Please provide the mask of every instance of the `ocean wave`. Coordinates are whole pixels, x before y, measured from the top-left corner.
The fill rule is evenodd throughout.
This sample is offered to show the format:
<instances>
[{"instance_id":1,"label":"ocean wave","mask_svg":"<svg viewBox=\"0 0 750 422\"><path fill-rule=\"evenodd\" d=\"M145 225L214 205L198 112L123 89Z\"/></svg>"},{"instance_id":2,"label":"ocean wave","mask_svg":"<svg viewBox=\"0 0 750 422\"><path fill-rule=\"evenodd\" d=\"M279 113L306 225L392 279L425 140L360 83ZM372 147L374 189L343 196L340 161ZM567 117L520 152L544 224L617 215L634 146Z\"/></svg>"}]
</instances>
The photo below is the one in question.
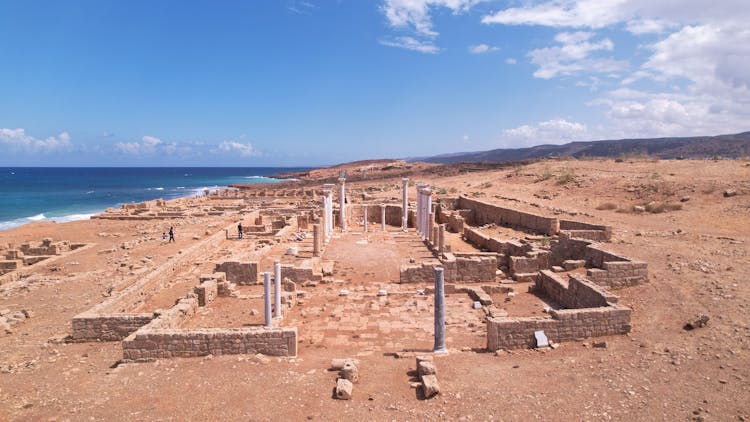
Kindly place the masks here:
<instances>
[{"instance_id":1,"label":"ocean wave","mask_svg":"<svg viewBox=\"0 0 750 422\"><path fill-rule=\"evenodd\" d=\"M9 229L36 222L45 221L54 221L58 223L62 223L88 219L97 214L95 213L80 213L58 216L46 217L44 213L41 213L33 216L4 221L0 221L0 231Z\"/></svg>"},{"instance_id":2,"label":"ocean wave","mask_svg":"<svg viewBox=\"0 0 750 422\"><path fill-rule=\"evenodd\" d=\"M41 221L45 219L46 218L44 214L42 213L29 217L26 217L27 220L36 221Z\"/></svg>"},{"instance_id":3,"label":"ocean wave","mask_svg":"<svg viewBox=\"0 0 750 422\"><path fill-rule=\"evenodd\" d=\"M93 190L89 191L88 191L84 194L91 194L96 192Z\"/></svg>"}]
</instances>

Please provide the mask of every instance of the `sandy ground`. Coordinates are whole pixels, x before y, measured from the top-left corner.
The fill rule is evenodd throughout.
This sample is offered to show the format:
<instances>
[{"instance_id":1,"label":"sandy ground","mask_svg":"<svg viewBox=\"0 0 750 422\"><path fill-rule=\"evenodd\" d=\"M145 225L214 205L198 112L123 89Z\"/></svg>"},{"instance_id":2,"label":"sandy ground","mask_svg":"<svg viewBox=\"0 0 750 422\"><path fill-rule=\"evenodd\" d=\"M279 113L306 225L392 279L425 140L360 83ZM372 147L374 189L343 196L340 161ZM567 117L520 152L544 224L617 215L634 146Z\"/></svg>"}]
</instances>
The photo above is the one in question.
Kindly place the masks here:
<instances>
[{"instance_id":1,"label":"sandy ground","mask_svg":"<svg viewBox=\"0 0 750 422\"><path fill-rule=\"evenodd\" d=\"M488 171L427 167L413 178L433 184L438 196L454 197L460 193L501 205L610 225L615 229L609 250L649 263L649 283L615 292L621 303L634 309L631 334L605 338L608 348L591 348L592 340L563 343L557 350L497 352L484 351L482 318L457 297L448 297L448 355L436 358L442 394L426 401L410 385L415 369L414 358L393 356L402 349L430 349L431 301L421 304L414 290L424 287L394 285L393 265L404 258L404 251L417 255L408 238L395 234L370 241L381 248L377 254L357 252L361 235L346 235L327 249L325 258L341 260L334 277L342 283L305 288L311 296L289 312L285 320L299 328L299 356L286 359L246 356L224 356L116 365L122 355L120 343L67 343L59 341L70 333L70 320L173 256L213 231L232 222L230 217L207 217L199 221L135 222L91 220L61 224L37 223L0 233L0 243L38 241L45 237L97 244L41 265L20 287L13 283L0 286L0 310L29 310L32 315L8 334L0 334L0 420L364 420L537 420L748 420L750 416L750 278L750 167L747 161L655 161L642 159L617 162L611 160L549 161ZM229 326L259 323L249 310L263 308L253 297L259 290L250 286L246 306L217 304L186 324ZM336 373L327 371L331 358L357 356L362 377L350 402L331 399ZM170 289L153 298L153 307L164 307L183 293L208 263L209 258L192 269L180 269ZM400 179L376 179L370 166L367 180L350 185L375 188L374 197L399 198ZM690 331L682 330L685 323L701 312L711 317L706 327ZM164 245L159 236L167 224L175 224L178 242ZM631 212L635 205L657 210L666 203L667 213ZM518 301L518 312L533 312L540 305ZM393 293L384 301L373 294L382 287ZM347 302L336 295L341 287L353 292ZM116 248L125 240L137 243L131 250ZM456 249L465 247L457 237L448 241ZM737 196L723 197L726 189L736 190ZM113 254L100 252L115 247Z\"/></svg>"}]
</instances>

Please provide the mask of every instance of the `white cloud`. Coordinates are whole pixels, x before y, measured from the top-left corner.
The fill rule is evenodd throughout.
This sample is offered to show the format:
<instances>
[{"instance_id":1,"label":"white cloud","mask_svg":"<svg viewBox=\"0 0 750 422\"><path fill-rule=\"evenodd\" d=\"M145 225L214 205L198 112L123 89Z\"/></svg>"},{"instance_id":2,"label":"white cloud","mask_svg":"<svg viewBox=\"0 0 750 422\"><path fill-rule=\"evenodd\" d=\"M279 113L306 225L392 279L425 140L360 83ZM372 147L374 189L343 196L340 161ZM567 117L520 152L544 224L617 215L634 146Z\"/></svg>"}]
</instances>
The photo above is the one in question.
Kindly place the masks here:
<instances>
[{"instance_id":1,"label":"white cloud","mask_svg":"<svg viewBox=\"0 0 750 422\"><path fill-rule=\"evenodd\" d=\"M527 6L510 8L485 16L481 19L483 24L527 25L539 25L553 27L579 27L600 28L618 21L621 6L628 1L624 0L555 0Z\"/></svg>"},{"instance_id":2,"label":"white cloud","mask_svg":"<svg viewBox=\"0 0 750 422\"><path fill-rule=\"evenodd\" d=\"M473 45L469 46L468 49L469 53L474 54L482 54L500 50L499 49L499 48L495 46L491 46L487 44L481 43L482 44Z\"/></svg>"},{"instance_id":3,"label":"white cloud","mask_svg":"<svg viewBox=\"0 0 750 422\"><path fill-rule=\"evenodd\" d=\"M635 19L627 22L626 27L627 31L635 35L652 34L660 34L671 28L673 28L677 25L673 22L657 19Z\"/></svg>"},{"instance_id":4,"label":"white cloud","mask_svg":"<svg viewBox=\"0 0 750 422\"><path fill-rule=\"evenodd\" d=\"M460 14L468 12L473 6L485 0L383 0L381 4L380 9L393 29L408 33L408 35L402 35L379 41L381 45L403 48L414 51L432 54L438 53L441 49L433 42L439 34L433 27L431 12L441 8L448 9L454 14Z\"/></svg>"},{"instance_id":5,"label":"white cloud","mask_svg":"<svg viewBox=\"0 0 750 422\"><path fill-rule=\"evenodd\" d=\"M162 143L161 139L150 136L143 136L141 142L120 142L115 145L116 149L123 153L131 155L148 155L156 153L157 147Z\"/></svg>"},{"instance_id":6,"label":"white cloud","mask_svg":"<svg viewBox=\"0 0 750 422\"><path fill-rule=\"evenodd\" d=\"M514 128L505 130L502 135L501 140L504 146L519 147L523 147L544 144L562 144L574 141L580 141L591 140L586 125L562 119L553 119L532 125L524 125Z\"/></svg>"},{"instance_id":7,"label":"white cloud","mask_svg":"<svg viewBox=\"0 0 750 422\"><path fill-rule=\"evenodd\" d=\"M556 35L555 40L563 45L536 49L528 53L532 63L540 67L534 73L534 77L548 79L560 75L568 75L579 72L589 72L608 73L621 71L627 69L629 63L611 58L598 58L590 57L592 53L600 51L611 51L614 47L612 41L606 38L598 41L589 41L595 35L590 32L563 32Z\"/></svg>"},{"instance_id":8,"label":"white cloud","mask_svg":"<svg viewBox=\"0 0 750 422\"><path fill-rule=\"evenodd\" d=\"M384 0L381 9L389 23L393 27L399 29L410 29L423 36L434 37L439 34L433 29L430 13L432 9L442 7L450 9L455 14L465 13L474 5L481 2L483 0Z\"/></svg>"},{"instance_id":9,"label":"white cloud","mask_svg":"<svg viewBox=\"0 0 750 422\"><path fill-rule=\"evenodd\" d=\"M238 153L241 157L249 157L258 155L258 153L251 144L247 144L231 141L225 141L218 145L219 150L226 152L234 152Z\"/></svg>"},{"instance_id":10,"label":"white cloud","mask_svg":"<svg viewBox=\"0 0 750 422\"><path fill-rule=\"evenodd\" d=\"M389 39L385 39L378 41L383 45L392 47L396 47L428 54L437 54L440 50L435 44L430 41L421 41L412 37L405 36Z\"/></svg>"},{"instance_id":11,"label":"white cloud","mask_svg":"<svg viewBox=\"0 0 750 422\"><path fill-rule=\"evenodd\" d=\"M666 85L668 90L645 91L622 87L604 94L592 104L605 106L605 114L610 120L612 129L626 136L682 136L718 133L734 133L748 130L750 123L750 67L750 29L745 26L708 24L692 26L686 26L650 46L651 54L638 70L621 82L628 87L643 79Z\"/></svg>"},{"instance_id":12,"label":"white cloud","mask_svg":"<svg viewBox=\"0 0 750 422\"><path fill-rule=\"evenodd\" d=\"M507 58L505 61L506 64L513 65L517 64L517 60L514 58Z\"/></svg>"},{"instance_id":13,"label":"white cloud","mask_svg":"<svg viewBox=\"0 0 750 422\"><path fill-rule=\"evenodd\" d=\"M0 128L0 143L10 147L21 149L30 152L49 152L65 150L70 150L72 146L68 132L62 132L57 137L53 136L43 139L38 139L25 133L23 128L12 129L6 128Z\"/></svg>"}]
</instances>

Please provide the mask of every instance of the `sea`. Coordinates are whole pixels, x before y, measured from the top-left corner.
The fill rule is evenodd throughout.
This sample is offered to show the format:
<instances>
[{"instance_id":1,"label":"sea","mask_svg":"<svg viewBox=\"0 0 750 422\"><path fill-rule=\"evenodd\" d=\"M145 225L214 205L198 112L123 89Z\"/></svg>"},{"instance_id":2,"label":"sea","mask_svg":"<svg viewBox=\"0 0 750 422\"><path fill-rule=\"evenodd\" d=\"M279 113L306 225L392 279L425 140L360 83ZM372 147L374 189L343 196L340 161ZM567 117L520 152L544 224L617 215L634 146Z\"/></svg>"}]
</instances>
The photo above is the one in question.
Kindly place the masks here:
<instances>
[{"instance_id":1,"label":"sea","mask_svg":"<svg viewBox=\"0 0 750 422\"><path fill-rule=\"evenodd\" d=\"M125 203L138 202L160 198L171 199L202 194L204 189L215 189L238 183L275 183L283 180L272 177L283 172L306 170L305 168L280 167L214 168L209 167L121 168L79 168L57 167L53 168L33 167L9 168L0 166L0 230L5 230L32 222L49 221L63 222L86 219L111 207L116 208Z\"/></svg>"}]
</instances>

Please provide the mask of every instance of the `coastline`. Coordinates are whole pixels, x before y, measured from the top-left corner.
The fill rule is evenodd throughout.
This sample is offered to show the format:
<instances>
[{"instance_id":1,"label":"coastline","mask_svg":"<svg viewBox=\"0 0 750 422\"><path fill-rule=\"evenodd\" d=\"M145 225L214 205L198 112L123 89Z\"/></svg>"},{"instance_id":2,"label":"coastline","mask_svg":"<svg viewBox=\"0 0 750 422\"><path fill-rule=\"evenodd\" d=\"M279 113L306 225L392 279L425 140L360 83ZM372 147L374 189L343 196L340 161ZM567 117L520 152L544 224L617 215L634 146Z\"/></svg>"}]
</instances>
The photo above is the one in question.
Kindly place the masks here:
<instances>
[{"instance_id":1,"label":"coastline","mask_svg":"<svg viewBox=\"0 0 750 422\"><path fill-rule=\"evenodd\" d=\"M132 202L140 202L161 199L168 201L194 197L198 195L202 195L204 190L225 189L237 184L233 181L240 178L252 181L252 184L274 184L293 181L294 180L275 177L278 172L270 175L230 176L219 177L227 181L222 184L210 184L197 187L175 186L160 186L152 187L142 186L138 189L140 197L136 200L124 200L120 198L112 198L113 202L79 206L71 208L70 204L62 202L60 207L50 207L39 212L28 216L21 216L0 221L0 233L30 224L41 222L54 222L60 224L75 221L87 220L109 208L118 208L125 204ZM111 186L103 185L87 191L83 194L91 194L98 190L107 190ZM54 195L60 193L56 191L38 193L38 195ZM153 183L158 186L161 183ZM181 190L185 192L176 193ZM15 171L11 175L16 175Z\"/></svg>"}]
</instances>

